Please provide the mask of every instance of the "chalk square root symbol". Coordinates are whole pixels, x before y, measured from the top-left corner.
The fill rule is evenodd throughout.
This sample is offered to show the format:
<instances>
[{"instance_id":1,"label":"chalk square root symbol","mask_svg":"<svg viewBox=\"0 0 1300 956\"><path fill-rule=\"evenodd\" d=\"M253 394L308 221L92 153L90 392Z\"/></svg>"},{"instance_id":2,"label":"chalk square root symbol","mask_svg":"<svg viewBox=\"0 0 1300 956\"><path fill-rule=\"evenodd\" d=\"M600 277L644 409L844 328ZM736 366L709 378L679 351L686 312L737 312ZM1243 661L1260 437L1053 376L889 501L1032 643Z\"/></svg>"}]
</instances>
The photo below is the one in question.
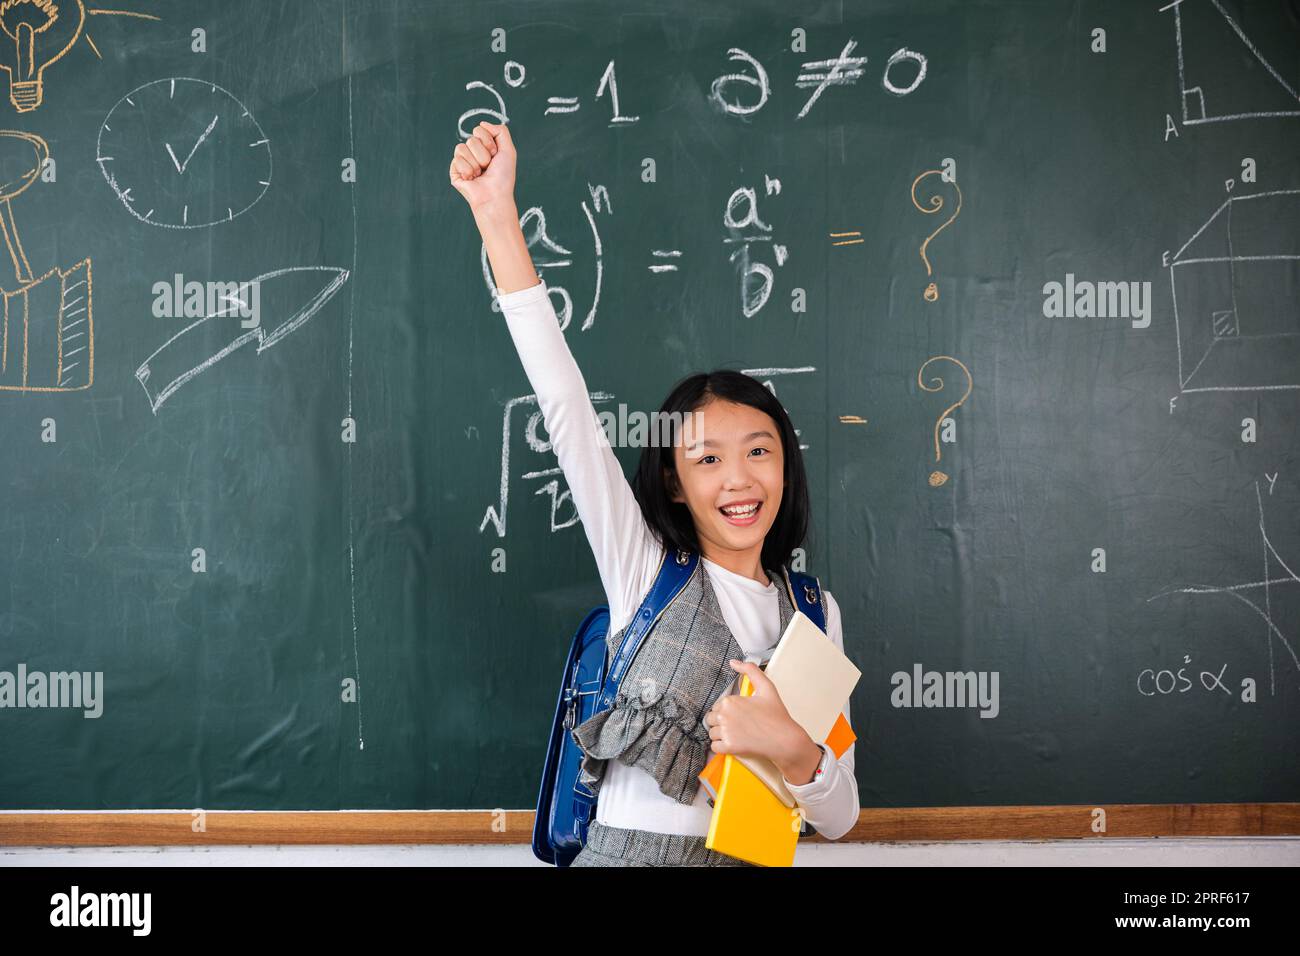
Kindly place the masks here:
<instances>
[{"instance_id":1,"label":"chalk square root symbol","mask_svg":"<svg viewBox=\"0 0 1300 956\"><path fill-rule=\"evenodd\" d=\"M1184 392L1300 390L1300 231L1294 227L1300 220L1300 189L1270 191L1229 197L1172 257L1169 272L1176 330L1180 390Z\"/></svg>"}]
</instances>

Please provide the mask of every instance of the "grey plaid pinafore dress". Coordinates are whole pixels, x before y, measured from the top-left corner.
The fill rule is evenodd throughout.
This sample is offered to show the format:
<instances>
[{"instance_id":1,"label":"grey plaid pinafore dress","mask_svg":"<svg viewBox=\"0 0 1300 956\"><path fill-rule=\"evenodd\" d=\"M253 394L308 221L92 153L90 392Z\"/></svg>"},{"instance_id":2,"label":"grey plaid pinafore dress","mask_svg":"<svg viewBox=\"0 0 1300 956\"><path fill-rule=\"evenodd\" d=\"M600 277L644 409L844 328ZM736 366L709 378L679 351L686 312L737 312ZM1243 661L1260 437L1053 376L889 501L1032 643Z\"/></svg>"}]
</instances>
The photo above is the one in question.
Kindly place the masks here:
<instances>
[{"instance_id":1,"label":"grey plaid pinafore dress","mask_svg":"<svg viewBox=\"0 0 1300 956\"><path fill-rule=\"evenodd\" d=\"M688 806L694 802L700 783L698 776L711 756L711 739L702 719L736 677L727 659L744 659L744 652L727 626L701 559L688 581L645 638L621 684L613 706L570 730L584 755L579 778L598 791L608 759L644 769L656 779L661 792ZM608 826L592 819L584 847L571 864L576 867L645 866L754 866L747 862L706 848L704 837ZM785 574L767 571L778 587L781 634L794 614ZM626 626L606 642L610 660L621 642ZM674 560L676 552L670 552L665 560Z\"/></svg>"}]
</instances>

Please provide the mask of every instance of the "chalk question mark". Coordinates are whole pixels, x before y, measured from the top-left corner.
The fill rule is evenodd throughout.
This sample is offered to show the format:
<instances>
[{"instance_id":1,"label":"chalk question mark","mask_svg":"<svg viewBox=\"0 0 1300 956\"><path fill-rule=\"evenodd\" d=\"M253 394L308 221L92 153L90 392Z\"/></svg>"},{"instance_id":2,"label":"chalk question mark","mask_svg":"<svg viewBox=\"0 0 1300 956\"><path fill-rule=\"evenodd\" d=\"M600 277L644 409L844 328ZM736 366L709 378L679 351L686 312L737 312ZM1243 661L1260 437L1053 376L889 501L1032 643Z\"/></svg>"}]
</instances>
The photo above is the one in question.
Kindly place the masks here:
<instances>
[{"instance_id":1,"label":"chalk question mark","mask_svg":"<svg viewBox=\"0 0 1300 956\"><path fill-rule=\"evenodd\" d=\"M917 186L923 178L932 175L943 175L942 171L937 169L924 172L913 181L911 189L911 196L914 206L924 214L937 214L943 207L945 199L937 194L931 197L928 203L928 208L922 206L917 197ZM927 248L931 240L956 219L960 211L962 203L961 191L954 180L951 184L957 192L957 206L951 217L930 234L920 246L920 255L927 269L927 276L932 276L933 272L927 253ZM923 298L928 302L938 301L939 295L937 284L932 280L923 292Z\"/></svg>"},{"instance_id":2,"label":"chalk question mark","mask_svg":"<svg viewBox=\"0 0 1300 956\"><path fill-rule=\"evenodd\" d=\"M973 388L973 379L967 367L961 361L949 356L936 356L927 360L918 371L918 385L927 392L941 391L944 387L944 381L936 376L933 380L936 384L932 387L925 384L922 380L922 374L927 366L935 361L946 360L954 363L962 369L967 379L967 388L961 399L949 406L939 415L934 427L934 445L937 465L941 458L939 431L941 423L953 410L962 405L969 396ZM931 487L939 487L948 481L949 475L937 469L930 474L928 481Z\"/></svg>"}]
</instances>

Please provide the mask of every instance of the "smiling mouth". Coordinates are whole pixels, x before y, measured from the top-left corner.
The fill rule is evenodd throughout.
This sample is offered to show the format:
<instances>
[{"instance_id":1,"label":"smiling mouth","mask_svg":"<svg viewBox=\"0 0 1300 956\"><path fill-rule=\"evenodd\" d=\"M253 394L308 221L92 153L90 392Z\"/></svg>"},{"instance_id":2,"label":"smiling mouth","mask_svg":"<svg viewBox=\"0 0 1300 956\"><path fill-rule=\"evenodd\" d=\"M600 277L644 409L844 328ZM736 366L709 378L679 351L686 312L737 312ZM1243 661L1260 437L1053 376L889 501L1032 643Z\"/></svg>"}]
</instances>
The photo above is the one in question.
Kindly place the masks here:
<instances>
[{"instance_id":1,"label":"smiling mouth","mask_svg":"<svg viewBox=\"0 0 1300 956\"><path fill-rule=\"evenodd\" d=\"M728 522L734 526L743 527L751 525L755 523L763 505L763 502L755 502L751 511L737 515L729 513L720 508L718 510Z\"/></svg>"}]
</instances>

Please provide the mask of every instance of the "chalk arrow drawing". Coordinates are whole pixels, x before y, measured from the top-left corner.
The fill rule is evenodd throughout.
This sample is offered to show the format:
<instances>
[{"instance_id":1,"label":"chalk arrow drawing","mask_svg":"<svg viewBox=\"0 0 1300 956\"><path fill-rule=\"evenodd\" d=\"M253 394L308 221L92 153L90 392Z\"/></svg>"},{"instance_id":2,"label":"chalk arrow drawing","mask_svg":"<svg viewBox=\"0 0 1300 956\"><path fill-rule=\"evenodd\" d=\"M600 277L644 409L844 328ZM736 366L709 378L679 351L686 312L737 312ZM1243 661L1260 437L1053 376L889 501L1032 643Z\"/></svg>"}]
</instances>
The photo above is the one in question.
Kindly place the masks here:
<instances>
[{"instance_id":1,"label":"chalk arrow drawing","mask_svg":"<svg viewBox=\"0 0 1300 956\"><path fill-rule=\"evenodd\" d=\"M268 332L266 321L251 329L244 329L238 314L239 303L200 319L181 330L147 358L134 373L144 389L154 414L173 393L193 378L244 345L256 340L259 354L274 345L309 320L333 297L349 278L349 272L341 267L290 267L261 275L250 281L259 284L264 315L274 316L278 310L264 306L268 297L289 296L288 305L303 301L302 292L310 292L305 302L296 308L283 309L290 315ZM233 331L242 333L226 342Z\"/></svg>"}]
</instances>

